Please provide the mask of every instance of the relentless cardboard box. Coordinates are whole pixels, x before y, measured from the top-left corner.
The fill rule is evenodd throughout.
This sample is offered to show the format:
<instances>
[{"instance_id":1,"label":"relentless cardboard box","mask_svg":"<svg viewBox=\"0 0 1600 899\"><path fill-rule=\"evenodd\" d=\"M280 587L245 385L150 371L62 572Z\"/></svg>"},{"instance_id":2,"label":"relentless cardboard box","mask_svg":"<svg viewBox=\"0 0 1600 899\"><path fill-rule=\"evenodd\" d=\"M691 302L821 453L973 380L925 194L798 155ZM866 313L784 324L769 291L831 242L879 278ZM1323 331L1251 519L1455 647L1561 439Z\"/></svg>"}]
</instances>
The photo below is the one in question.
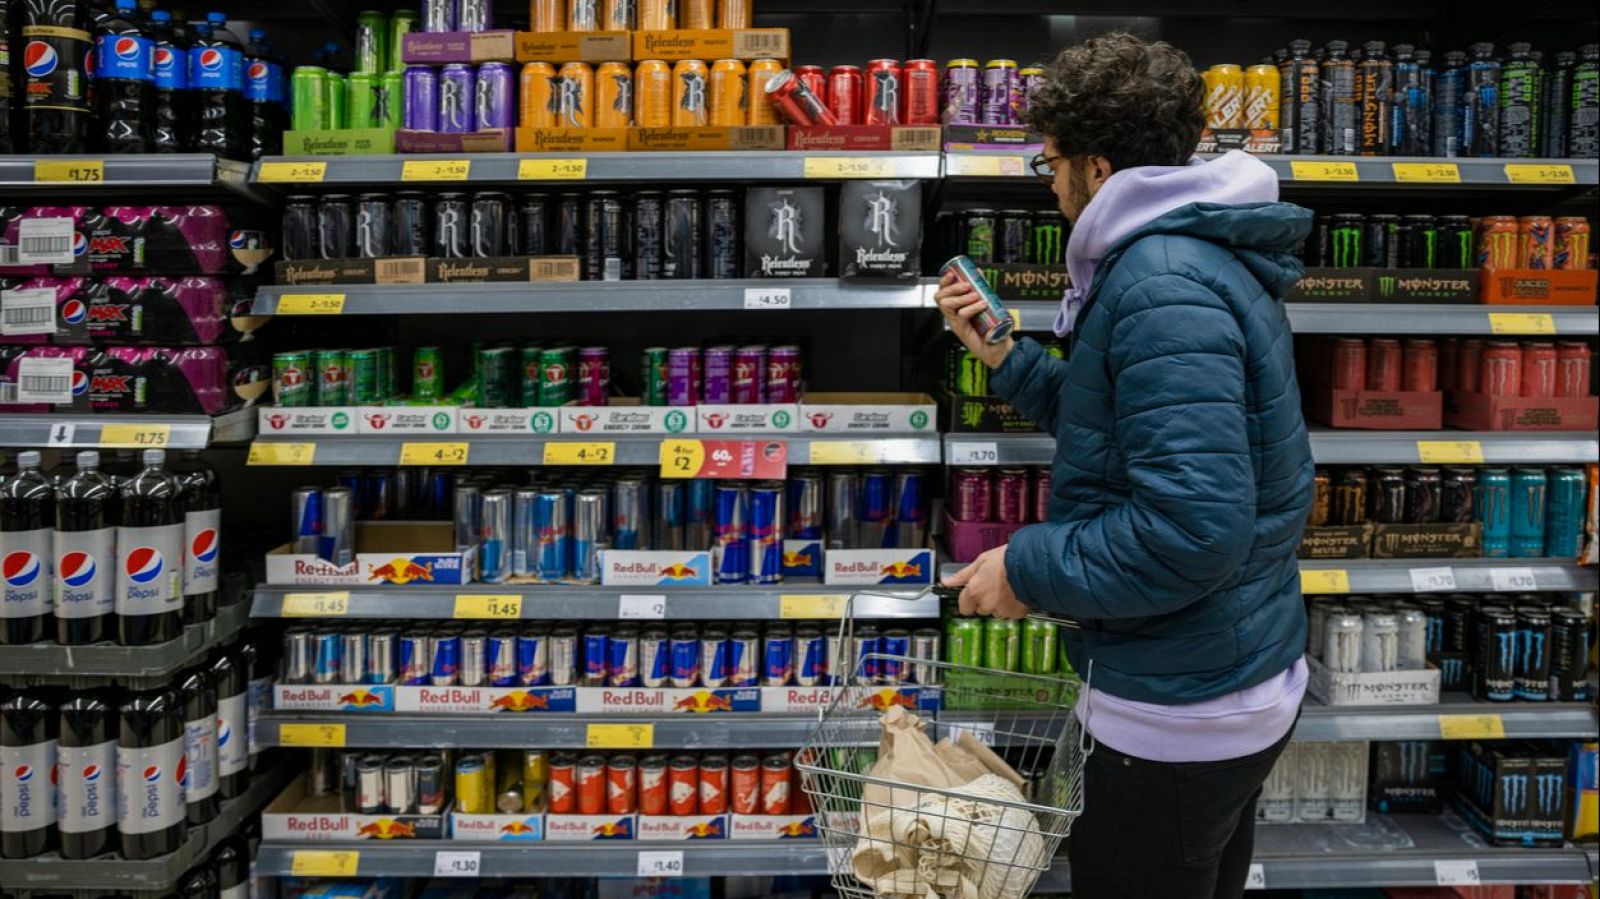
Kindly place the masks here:
<instances>
[{"instance_id":1,"label":"relentless cardboard box","mask_svg":"<svg viewBox=\"0 0 1600 899\"><path fill-rule=\"evenodd\" d=\"M784 148L783 126L714 126L635 128L628 129L627 150L675 152L703 150L780 150Z\"/></svg>"},{"instance_id":2,"label":"relentless cardboard box","mask_svg":"<svg viewBox=\"0 0 1600 899\"><path fill-rule=\"evenodd\" d=\"M745 220L745 275L760 278L819 277L825 273L826 257L824 190L820 187L750 187L746 193Z\"/></svg>"},{"instance_id":3,"label":"relentless cardboard box","mask_svg":"<svg viewBox=\"0 0 1600 899\"><path fill-rule=\"evenodd\" d=\"M829 126L786 126L786 149L800 151L898 151L902 152L935 151L940 150L940 129L936 126L842 125Z\"/></svg>"},{"instance_id":4,"label":"relentless cardboard box","mask_svg":"<svg viewBox=\"0 0 1600 899\"><path fill-rule=\"evenodd\" d=\"M518 62L545 62L556 63L573 62L600 63L610 61L628 61L632 59L631 33L624 31L588 32L520 32L515 32L515 56Z\"/></svg>"},{"instance_id":5,"label":"relentless cardboard box","mask_svg":"<svg viewBox=\"0 0 1600 899\"><path fill-rule=\"evenodd\" d=\"M615 152L629 150L629 128L517 128L515 135L516 151L523 153L601 152Z\"/></svg>"},{"instance_id":6,"label":"relentless cardboard box","mask_svg":"<svg viewBox=\"0 0 1600 899\"><path fill-rule=\"evenodd\" d=\"M274 264L278 283L288 285L400 284L471 282L538 281L565 282L578 281L578 257L558 256L537 256L476 259L454 259L411 257L398 257L383 259L358 259L285 261Z\"/></svg>"},{"instance_id":7,"label":"relentless cardboard box","mask_svg":"<svg viewBox=\"0 0 1600 899\"><path fill-rule=\"evenodd\" d=\"M322 156L369 155L391 154L395 152L395 130L391 128L367 128L363 129L322 129L290 130L283 133L284 154L290 156L303 155Z\"/></svg>"},{"instance_id":8,"label":"relentless cardboard box","mask_svg":"<svg viewBox=\"0 0 1600 899\"><path fill-rule=\"evenodd\" d=\"M509 30L493 30L480 32L411 32L402 36L402 59L408 64L480 63L494 61L510 62L516 58L515 42L516 33Z\"/></svg>"},{"instance_id":9,"label":"relentless cardboard box","mask_svg":"<svg viewBox=\"0 0 1600 899\"><path fill-rule=\"evenodd\" d=\"M487 129L469 133L446 133L401 129L395 132L395 150L402 154L507 152L512 148L513 128Z\"/></svg>"},{"instance_id":10,"label":"relentless cardboard box","mask_svg":"<svg viewBox=\"0 0 1600 899\"><path fill-rule=\"evenodd\" d=\"M429 258L427 268L427 281L437 283L458 283L548 281L574 282L579 280L577 257L507 257L476 259L457 259Z\"/></svg>"},{"instance_id":11,"label":"relentless cardboard box","mask_svg":"<svg viewBox=\"0 0 1600 899\"><path fill-rule=\"evenodd\" d=\"M840 241L840 276L911 280L918 278L921 271L921 182L914 180L875 181L851 180L841 186L838 230Z\"/></svg>"},{"instance_id":12,"label":"relentless cardboard box","mask_svg":"<svg viewBox=\"0 0 1600 899\"><path fill-rule=\"evenodd\" d=\"M632 33L634 59L662 59L666 60L731 58L745 60L764 58L788 59L790 51L789 31L785 28L636 31Z\"/></svg>"}]
</instances>

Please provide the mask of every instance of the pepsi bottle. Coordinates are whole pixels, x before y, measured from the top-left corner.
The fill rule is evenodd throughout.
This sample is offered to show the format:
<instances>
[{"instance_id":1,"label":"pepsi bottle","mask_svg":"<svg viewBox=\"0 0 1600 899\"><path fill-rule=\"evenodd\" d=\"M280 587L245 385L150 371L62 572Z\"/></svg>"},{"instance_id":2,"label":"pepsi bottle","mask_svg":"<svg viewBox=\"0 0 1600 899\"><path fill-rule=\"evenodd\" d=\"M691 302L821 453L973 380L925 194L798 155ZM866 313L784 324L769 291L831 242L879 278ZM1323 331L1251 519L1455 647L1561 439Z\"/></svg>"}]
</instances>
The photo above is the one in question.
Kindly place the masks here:
<instances>
[{"instance_id":1,"label":"pepsi bottle","mask_svg":"<svg viewBox=\"0 0 1600 899\"><path fill-rule=\"evenodd\" d=\"M45 640L54 629L52 618L52 535L54 520L54 492L48 479L39 471L40 455L37 451L24 451L17 455L18 471L0 484L0 575L3 579L3 598L0 602L0 645L33 643Z\"/></svg>"},{"instance_id":2,"label":"pepsi bottle","mask_svg":"<svg viewBox=\"0 0 1600 899\"><path fill-rule=\"evenodd\" d=\"M54 573L54 607L57 641L66 645L80 645L112 640L115 605L117 492L111 481L100 469L100 454L91 450L77 453L77 472L59 484L55 490Z\"/></svg>"},{"instance_id":3,"label":"pepsi bottle","mask_svg":"<svg viewBox=\"0 0 1600 899\"><path fill-rule=\"evenodd\" d=\"M58 777L60 853L66 859L88 859L115 850L117 845L116 814L117 725L115 704L105 691L93 690L74 694L59 706Z\"/></svg>"},{"instance_id":4,"label":"pepsi bottle","mask_svg":"<svg viewBox=\"0 0 1600 899\"><path fill-rule=\"evenodd\" d=\"M198 110L195 150L238 160L248 160L250 150L250 114L244 95L244 56L241 44L226 26L226 16L218 11L208 14L206 25L196 28L197 36L189 55L191 88L194 92Z\"/></svg>"},{"instance_id":5,"label":"pepsi bottle","mask_svg":"<svg viewBox=\"0 0 1600 899\"><path fill-rule=\"evenodd\" d=\"M23 101L27 120L27 149L34 154L84 153L89 114L86 58L90 50L89 20L86 8L79 0L23 0L23 23L21 28Z\"/></svg>"},{"instance_id":6,"label":"pepsi bottle","mask_svg":"<svg viewBox=\"0 0 1600 899\"><path fill-rule=\"evenodd\" d=\"M251 159L258 159L263 155L278 155L282 153L282 134L288 124L283 107L282 65L276 58L266 41L264 30L252 29L249 34L250 42L246 49L246 68L245 93L250 106L251 126Z\"/></svg>"},{"instance_id":7,"label":"pepsi bottle","mask_svg":"<svg viewBox=\"0 0 1600 899\"><path fill-rule=\"evenodd\" d=\"M183 604L182 581L185 518L181 483L163 469L166 454L161 450L143 451L144 469L124 482L120 494L120 518L117 530L118 554L115 605L118 622L118 642L123 645L146 645L169 641L181 637Z\"/></svg>"},{"instance_id":8,"label":"pepsi bottle","mask_svg":"<svg viewBox=\"0 0 1600 899\"><path fill-rule=\"evenodd\" d=\"M184 741L186 765L181 781L186 807L187 822L192 825L204 824L215 818L219 810L217 725L218 707L216 687L209 673L203 668L197 667L181 674L177 685L178 697L184 717Z\"/></svg>"},{"instance_id":9,"label":"pepsi bottle","mask_svg":"<svg viewBox=\"0 0 1600 899\"><path fill-rule=\"evenodd\" d=\"M117 825L122 857L133 861L154 858L177 851L186 839L184 796L181 782L185 774L184 724L176 694L170 690L160 689L128 695L119 707L117 746Z\"/></svg>"},{"instance_id":10,"label":"pepsi bottle","mask_svg":"<svg viewBox=\"0 0 1600 899\"><path fill-rule=\"evenodd\" d=\"M102 150L114 153L148 152L153 148L154 45L139 21L136 0L116 0L115 12L100 21L97 28L94 61L96 124Z\"/></svg>"},{"instance_id":11,"label":"pepsi bottle","mask_svg":"<svg viewBox=\"0 0 1600 899\"><path fill-rule=\"evenodd\" d=\"M15 95L10 61L12 57L11 42L12 31L9 0L0 0L0 60L4 60L6 64L0 66L0 153L8 154L16 152L11 122L13 107L12 99Z\"/></svg>"},{"instance_id":12,"label":"pepsi bottle","mask_svg":"<svg viewBox=\"0 0 1600 899\"><path fill-rule=\"evenodd\" d=\"M212 860L217 871L218 881L219 899L250 899L249 851L247 843L242 837L234 836L226 839L217 847Z\"/></svg>"},{"instance_id":13,"label":"pepsi bottle","mask_svg":"<svg viewBox=\"0 0 1600 899\"><path fill-rule=\"evenodd\" d=\"M175 899L217 899L219 894L218 877L213 863L207 861L188 871L179 879L173 895Z\"/></svg>"},{"instance_id":14,"label":"pepsi bottle","mask_svg":"<svg viewBox=\"0 0 1600 899\"><path fill-rule=\"evenodd\" d=\"M213 680L217 697L216 737L218 753L218 790L222 799L232 799L242 794L249 785L249 677L244 658L236 650L223 650L209 663L208 670Z\"/></svg>"},{"instance_id":15,"label":"pepsi bottle","mask_svg":"<svg viewBox=\"0 0 1600 899\"><path fill-rule=\"evenodd\" d=\"M0 858L30 858L55 848L57 835L56 822L56 795L54 784L57 747L56 721L53 708L39 691L20 690L0 701L0 800Z\"/></svg>"},{"instance_id":16,"label":"pepsi bottle","mask_svg":"<svg viewBox=\"0 0 1600 899\"><path fill-rule=\"evenodd\" d=\"M153 61L154 92L153 99L153 151L164 153L188 152L193 136L192 106L193 100L189 86L189 52L186 37L174 24L170 12L155 9L150 16L151 23L150 32L154 42Z\"/></svg>"},{"instance_id":17,"label":"pepsi bottle","mask_svg":"<svg viewBox=\"0 0 1600 899\"><path fill-rule=\"evenodd\" d=\"M216 616L220 578L221 506L220 489L215 471L200 458L198 451L187 451L173 470L182 485L185 513L183 579L184 605L184 624L192 624L211 620Z\"/></svg>"},{"instance_id":18,"label":"pepsi bottle","mask_svg":"<svg viewBox=\"0 0 1600 899\"><path fill-rule=\"evenodd\" d=\"M263 658L254 640L249 633L237 648L240 668L247 678L246 743L248 754L249 767L252 771L256 769L261 749L256 736L256 723L259 712L263 709L270 707L273 678L272 666Z\"/></svg>"}]
</instances>

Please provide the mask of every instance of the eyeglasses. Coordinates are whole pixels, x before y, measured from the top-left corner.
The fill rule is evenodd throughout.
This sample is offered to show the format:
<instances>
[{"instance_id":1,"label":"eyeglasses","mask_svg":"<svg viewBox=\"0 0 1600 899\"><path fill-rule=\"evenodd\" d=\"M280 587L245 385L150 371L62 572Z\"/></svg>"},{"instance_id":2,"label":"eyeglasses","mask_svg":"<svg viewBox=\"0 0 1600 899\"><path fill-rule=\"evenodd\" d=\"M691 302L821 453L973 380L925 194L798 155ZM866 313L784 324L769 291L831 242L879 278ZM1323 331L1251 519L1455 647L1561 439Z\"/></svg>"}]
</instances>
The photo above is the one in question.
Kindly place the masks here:
<instances>
[{"instance_id":1,"label":"eyeglasses","mask_svg":"<svg viewBox=\"0 0 1600 899\"><path fill-rule=\"evenodd\" d=\"M1067 158L1061 155L1046 155L1041 153L1034 155L1030 161L1030 166L1035 176L1046 182L1053 182L1054 174L1051 163Z\"/></svg>"}]
</instances>

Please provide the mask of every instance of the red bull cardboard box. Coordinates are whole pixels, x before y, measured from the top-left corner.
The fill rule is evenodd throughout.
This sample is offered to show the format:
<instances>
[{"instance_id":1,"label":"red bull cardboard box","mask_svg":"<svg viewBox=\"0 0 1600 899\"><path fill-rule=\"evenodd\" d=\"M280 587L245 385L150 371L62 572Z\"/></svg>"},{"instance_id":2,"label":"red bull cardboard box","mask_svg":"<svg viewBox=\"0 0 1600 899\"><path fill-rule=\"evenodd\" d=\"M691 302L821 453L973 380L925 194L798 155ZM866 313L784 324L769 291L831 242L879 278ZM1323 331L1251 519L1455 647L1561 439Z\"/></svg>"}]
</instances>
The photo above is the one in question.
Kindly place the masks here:
<instances>
[{"instance_id":1,"label":"red bull cardboard box","mask_svg":"<svg viewBox=\"0 0 1600 899\"><path fill-rule=\"evenodd\" d=\"M265 555L266 580L268 584L351 586L458 585L470 582L475 560L475 548L456 549L452 524L431 522L361 522L356 525L354 562L345 566L335 565L313 554L294 552L291 544L284 544Z\"/></svg>"},{"instance_id":2,"label":"red bull cardboard box","mask_svg":"<svg viewBox=\"0 0 1600 899\"><path fill-rule=\"evenodd\" d=\"M801 713L812 714L830 707L841 688L827 686L797 687L760 687L760 702L762 711L776 713Z\"/></svg>"},{"instance_id":3,"label":"red bull cardboard box","mask_svg":"<svg viewBox=\"0 0 1600 899\"><path fill-rule=\"evenodd\" d=\"M645 841L690 841L721 840L730 839L730 824L727 815L663 816L653 816L641 815L637 817L638 839Z\"/></svg>"},{"instance_id":4,"label":"red bull cardboard box","mask_svg":"<svg viewBox=\"0 0 1600 899\"><path fill-rule=\"evenodd\" d=\"M693 408L643 406L636 397L613 401L607 406L564 406L559 409L560 417L559 429L561 433L581 435L676 434L695 431L695 417Z\"/></svg>"},{"instance_id":5,"label":"red bull cardboard box","mask_svg":"<svg viewBox=\"0 0 1600 899\"><path fill-rule=\"evenodd\" d=\"M547 814L544 819L544 839L548 841L631 841L636 839L637 827L637 815L567 815Z\"/></svg>"},{"instance_id":6,"label":"red bull cardboard box","mask_svg":"<svg viewBox=\"0 0 1600 899\"><path fill-rule=\"evenodd\" d=\"M577 712L588 714L712 714L761 711L761 688L670 689L594 687L577 689Z\"/></svg>"},{"instance_id":7,"label":"red bull cardboard box","mask_svg":"<svg viewBox=\"0 0 1600 899\"><path fill-rule=\"evenodd\" d=\"M456 687L394 686L396 711L445 714L466 713L572 713L577 711L577 687Z\"/></svg>"},{"instance_id":8,"label":"red bull cardboard box","mask_svg":"<svg viewBox=\"0 0 1600 899\"><path fill-rule=\"evenodd\" d=\"M731 815L730 840L777 840L814 839L819 836L815 817L809 814L801 815Z\"/></svg>"},{"instance_id":9,"label":"red bull cardboard box","mask_svg":"<svg viewBox=\"0 0 1600 899\"><path fill-rule=\"evenodd\" d=\"M872 549L868 550L828 550L824 556L824 583L828 585L925 585L933 583L934 563L932 551L927 549Z\"/></svg>"},{"instance_id":10,"label":"red bull cardboard box","mask_svg":"<svg viewBox=\"0 0 1600 899\"><path fill-rule=\"evenodd\" d=\"M457 841L476 842L529 842L544 840L544 814L505 815L501 814L465 814L457 812L450 816L451 824L450 839Z\"/></svg>"},{"instance_id":11,"label":"red bull cardboard box","mask_svg":"<svg viewBox=\"0 0 1600 899\"><path fill-rule=\"evenodd\" d=\"M458 433L481 435L540 435L557 433L559 425L559 416L556 409L527 408L509 409L485 408L461 408L457 416Z\"/></svg>"},{"instance_id":12,"label":"red bull cardboard box","mask_svg":"<svg viewBox=\"0 0 1600 899\"><path fill-rule=\"evenodd\" d=\"M820 578L822 574L824 553L821 540L803 539L787 539L783 541L782 558L782 573L785 578Z\"/></svg>"},{"instance_id":13,"label":"red bull cardboard box","mask_svg":"<svg viewBox=\"0 0 1600 899\"><path fill-rule=\"evenodd\" d=\"M265 839L316 842L358 840L392 840L443 839L445 832L446 815L368 815L341 811L339 796L307 796L304 775L290 784L262 813L262 832Z\"/></svg>"},{"instance_id":14,"label":"red bull cardboard box","mask_svg":"<svg viewBox=\"0 0 1600 899\"><path fill-rule=\"evenodd\" d=\"M391 712L397 709L394 685L344 685L340 684L298 685L279 684L274 687L273 708L283 710L359 712Z\"/></svg>"},{"instance_id":15,"label":"red bull cardboard box","mask_svg":"<svg viewBox=\"0 0 1600 899\"><path fill-rule=\"evenodd\" d=\"M702 433L767 432L791 432L799 430L799 404L778 404L722 405L698 405L695 410L698 430Z\"/></svg>"},{"instance_id":16,"label":"red bull cardboard box","mask_svg":"<svg viewBox=\"0 0 1600 899\"><path fill-rule=\"evenodd\" d=\"M711 560L709 552L606 550L601 552L601 584L611 586L711 586Z\"/></svg>"},{"instance_id":17,"label":"red bull cardboard box","mask_svg":"<svg viewBox=\"0 0 1600 899\"><path fill-rule=\"evenodd\" d=\"M922 393L810 393L800 405L800 430L806 432L843 433L936 433L937 406L932 397Z\"/></svg>"}]
</instances>

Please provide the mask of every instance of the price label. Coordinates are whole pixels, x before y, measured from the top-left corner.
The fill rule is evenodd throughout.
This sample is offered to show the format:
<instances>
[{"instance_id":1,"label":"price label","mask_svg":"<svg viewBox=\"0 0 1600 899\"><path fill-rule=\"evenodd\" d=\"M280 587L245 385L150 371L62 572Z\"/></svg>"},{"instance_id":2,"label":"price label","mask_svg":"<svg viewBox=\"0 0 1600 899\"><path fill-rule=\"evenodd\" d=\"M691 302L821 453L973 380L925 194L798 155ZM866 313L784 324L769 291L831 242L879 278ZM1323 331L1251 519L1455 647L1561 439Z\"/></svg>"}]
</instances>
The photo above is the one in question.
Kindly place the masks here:
<instances>
[{"instance_id":1,"label":"price label","mask_svg":"<svg viewBox=\"0 0 1600 899\"><path fill-rule=\"evenodd\" d=\"M470 174L471 160L453 159L451 160L407 160L402 164L401 180L405 182L420 181L466 181Z\"/></svg>"},{"instance_id":2,"label":"price label","mask_svg":"<svg viewBox=\"0 0 1600 899\"><path fill-rule=\"evenodd\" d=\"M949 449L949 464L959 466L969 466L998 465L998 448L995 442L985 442L973 443L961 442L952 444Z\"/></svg>"},{"instance_id":3,"label":"price label","mask_svg":"<svg viewBox=\"0 0 1600 899\"><path fill-rule=\"evenodd\" d=\"M349 606L349 593L344 591L337 592L305 593L290 593L285 595L281 604L280 617L333 617L347 615Z\"/></svg>"},{"instance_id":4,"label":"price label","mask_svg":"<svg viewBox=\"0 0 1600 899\"><path fill-rule=\"evenodd\" d=\"M279 725L279 745L285 747L342 747L346 746L345 725L341 723L300 723L286 722Z\"/></svg>"},{"instance_id":5,"label":"price label","mask_svg":"<svg viewBox=\"0 0 1600 899\"><path fill-rule=\"evenodd\" d=\"M615 442L575 442L560 441L545 443L542 457L544 465L611 465L615 463L616 453Z\"/></svg>"},{"instance_id":6,"label":"price label","mask_svg":"<svg viewBox=\"0 0 1600 899\"><path fill-rule=\"evenodd\" d=\"M1557 332L1553 315L1548 313L1513 313L1491 312L1488 316L1491 334L1553 334Z\"/></svg>"},{"instance_id":7,"label":"price label","mask_svg":"<svg viewBox=\"0 0 1600 899\"><path fill-rule=\"evenodd\" d=\"M406 442L401 445L399 464L403 466L456 465L466 465L469 458L470 445L465 442Z\"/></svg>"},{"instance_id":8,"label":"price label","mask_svg":"<svg viewBox=\"0 0 1600 899\"><path fill-rule=\"evenodd\" d=\"M1503 739L1505 735L1503 722L1500 714L1452 714L1439 716L1438 720L1441 738L1448 740L1483 739Z\"/></svg>"},{"instance_id":9,"label":"price label","mask_svg":"<svg viewBox=\"0 0 1600 899\"><path fill-rule=\"evenodd\" d=\"M1449 162L1398 162L1391 164L1396 182L1433 183L1460 183L1460 172L1457 164Z\"/></svg>"},{"instance_id":10,"label":"price label","mask_svg":"<svg viewBox=\"0 0 1600 899\"><path fill-rule=\"evenodd\" d=\"M743 308L747 310L761 310L790 309L792 300L791 289L787 287L761 287L757 288L745 288L743 292Z\"/></svg>"},{"instance_id":11,"label":"price label","mask_svg":"<svg viewBox=\"0 0 1600 899\"><path fill-rule=\"evenodd\" d=\"M1436 884L1440 886L1475 886L1481 884L1476 859L1453 860L1435 860L1434 864Z\"/></svg>"},{"instance_id":12,"label":"price label","mask_svg":"<svg viewBox=\"0 0 1600 899\"><path fill-rule=\"evenodd\" d=\"M818 465L835 464L871 464L881 461L880 447L872 441L813 441L810 445L810 464Z\"/></svg>"},{"instance_id":13,"label":"price label","mask_svg":"<svg viewBox=\"0 0 1600 899\"><path fill-rule=\"evenodd\" d=\"M1535 574L1531 568L1494 568L1489 571L1494 591L1503 593L1512 592L1528 592L1537 590Z\"/></svg>"},{"instance_id":14,"label":"price label","mask_svg":"<svg viewBox=\"0 0 1600 899\"><path fill-rule=\"evenodd\" d=\"M654 727L653 723L592 723L586 727L586 747L592 749L648 749L653 748Z\"/></svg>"},{"instance_id":15,"label":"price label","mask_svg":"<svg viewBox=\"0 0 1600 899\"><path fill-rule=\"evenodd\" d=\"M1291 173L1294 181L1318 181L1355 182L1359 181L1359 174L1355 162L1325 161L1291 161Z\"/></svg>"},{"instance_id":16,"label":"price label","mask_svg":"<svg viewBox=\"0 0 1600 899\"><path fill-rule=\"evenodd\" d=\"M262 442L258 441L251 444L247 459L247 465L314 465L316 443L296 443Z\"/></svg>"},{"instance_id":17,"label":"price label","mask_svg":"<svg viewBox=\"0 0 1600 899\"><path fill-rule=\"evenodd\" d=\"M1265 881L1264 866L1262 863L1252 863L1249 867L1245 887L1246 890L1262 890L1266 889Z\"/></svg>"},{"instance_id":18,"label":"price label","mask_svg":"<svg viewBox=\"0 0 1600 899\"><path fill-rule=\"evenodd\" d=\"M519 160L517 176L518 180L584 180L587 176L587 158L550 158L548 159L525 159Z\"/></svg>"},{"instance_id":19,"label":"price label","mask_svg":"<svg viewBox=\"0 0 1600 899\"><path fill-rule=\"evenodd\" d=\"M781 479L787 475L787 442L782 440L700 440L675 439L662 442L659 453L660 475L664 478L698 478Z\"/></svg>"},{"instance_id":20,"label":"price label","mask_svg":"<svg viewBox=\"0 0 1600 899\"><path fill-rule=\"evenodd\" d=\"M42 159L35 162L34 180L40 182L57 182L87 184L99 184L105 181L104 160L48 160Z\"/></svg>"},{"instance_id":21,"label":"price label","mask_svg":"<svg viewBox=\"0 0 1600 899\"><path fill-rule=\"evenodd\" d=\"M659 452L660 474L661 478L694 478L705 467L706 455L703 441L686 439L663 440Z\"/></svg>"},{"instance_id":22,"label":"price label","mask_svg":"<svg viewBox=\"0 0 1600 899\"><path fill-rule=\"evenodd\" d=\"M638 854L637 877L683 877L683 852L678 850L671 851L645 851Z\"/></svg>"},{"instance_id":23,"label":"price label","mask_svg":"<svg viewBox=\"0 0 1600 899\"><path fill-rule=\"evenodd\" d=\"M460 619L517 619L521 617L523 596L515 594L500 595L461 594L455 595L453 617Z\"/></svg>"},{"instance_id":24,"label":"price label","mask_svg":"<svg viewBox=\"0 0 1600 899\"><path fill-rule=\"evenodd\" d=\"M1457 589L1453 569L1446 567L1424 568L1410 569L1410 576L1414 592L1418 593L1446 591L1451 592Z\"/></svg>"},{"instance_id":25,"label":"price label","mask_svg":"<svg viewBox=\"0 0 1600 899\"><path fill-rule=\"evenodd\" d=\"M1307 595L1346 594L1350 592L1349 581L1347 571L1336 569L1304 569L1300 572L1302 592Z\"/></svg>"},{"instance_id":26,"label":"price label","mask_svg":"<svg viewBox=\"0 0 1600 899\"><path fill-rule=\"evenodd\" d=\"M1569 164L1547 163L1508 163L1503 167L1508 181L1515 184L1525 183L1538 184L1571 184L1576 183L1573 167Z\"/></svg>"},{"instance_id":27,"label":"price label","mask_svg":"<svg viewBox=\"0 0 1600 899\"><path fill-rule=\"evenodd\" d=\"M318 183L324 180L327 170L327 161L299 161L297 162L264 162L259 165L257 180L264 183Z\"/></svg>"},{"instance_id":28,"label":"price label","mask_svg":"<svg viewBox=\"0 0 1600 899\"><path fill-rule=\"evenodd\" d=\"M946 176L982 177L1020 177L1029 173L1026 159L1021 156L989 155L948 155L946 159Z\"/></svg>"},{"instance_id":29,"label":"price label","mask_svg":"<svg viewBox=\"0 0 1600 899\"><path fill-rule=\"evenodd\" d=\"M969 722L971 723L953 724L949 725L947 735L953 741L958 740L960 735L964 733L972 735L975 740L984 745L992 747L996 745L995 726L994 722Z\"/></svg>"},{"instance_id":30,"label":"price label","mask_svg":"<svg viewBox=\"0 0 1600 899\"><path fill-rule=\"evenodd\" d=\"M291 874L296 877L349 877L357 874L359 863L359 851L297 850L291 854Z\"/></svg>"},{"instance_id":31,"label":"price label","mask_svg":"<svg viewBox=\"0 0 1600 899\"><path fill-rule=\"evenodd\" d=\"M168 446L170 441L170 426L165 424L102 424L99 443L103 447L164 448Z\"/></svg>"},{"instance_id":32,"label":"price label","mask_svg":"<svg viewBox=\"0 0 1600 899\"><path fill-rule=\"evenodd\" d=\"M1419 461L1423 463L1454 464L1483 464L1485 460L1480 441L1417 441Z\"/></svg>"},{"instance_id":33,"label":"price label","mask_svg":"<svg viewBox=\"0 0 1600 899\"><path fill-rule=\"evenodd\" d=\"M339 293L313 293L311 294L284 294L279 297L275 313L279 315L338 315L342 313L346 295Z\"/></svg>"},{"instance_id":34,"label":"price label","mask_svg":"<svg viewBox=\"0 0 1600 899\"><path fill-rule=\"evenodd\" d=\"M808 157L803 160L803 174L805 178L865 178L892 177L896 175L897 167L895 158L888 158L829 156L831 157Z\"/></svg>"},{"instance_id":35,"label":"price label","mask_svg":"<svg viewBox=\"0 0 1600 899\"><path fill-rule=\"evenodd\" d=\"M465 877L474 878L480 876L481 866L481 853L477 851L441 851L435 853L434 866L434 877Z\"/></svg>"},{"instance_id":36,"label":"price label","mask_svg":"<svg viewBox=\"0 0 1600 899\"><path fill-rule=\"evenodd\" d=\"M1013 308L1008 308L1006 311L1011 321L1012 325L1014 331L1021 331L1023 327L1021 314L1020 310Z\"/></svg>"},{"instance_id":37,"label":"price label","mask_svg":"<svg viewBox=\"0 0 1600 899\"><path fill-rule=\"evenodd\" d=\"M660 620L666 618L666 595L627 595L620 595L618 618L624 620Z\"/></svg>"},{"instance_id":38,"label":"price label","mask_svg":"<svg viewBox=\"0 0 1600 899\"><path fill-rule=\"evenodd\" d=\"M844 595L820 595L793 594L780 596L779 617L785 619L837 619L843 616L848 597Z\"/></svg>"}]
</instances>

